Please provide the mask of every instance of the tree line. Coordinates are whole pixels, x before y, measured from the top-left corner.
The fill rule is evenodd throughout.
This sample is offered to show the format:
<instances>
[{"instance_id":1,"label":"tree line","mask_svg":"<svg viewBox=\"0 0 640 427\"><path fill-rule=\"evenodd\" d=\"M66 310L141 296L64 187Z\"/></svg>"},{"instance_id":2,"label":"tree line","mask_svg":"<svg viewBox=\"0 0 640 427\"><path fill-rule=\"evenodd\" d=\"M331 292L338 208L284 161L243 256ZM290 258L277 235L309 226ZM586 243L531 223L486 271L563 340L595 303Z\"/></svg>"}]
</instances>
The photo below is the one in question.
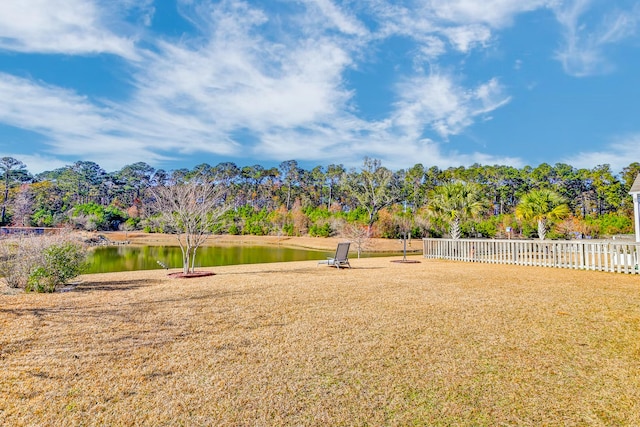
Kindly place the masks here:
<instances>
[{"instance_id":1,"label":"tree line","mask_svg":"<svg viewBox=\"0 0 640 427\"><path fill-rule=\"evenodd\" d=\"M107 172L95 162L79 161L61 168L33 175L21 160L4 156L0 161L4 189L0 221L2 225L51 227L66 226L89 230L144 230L150 232L166 231L167 224L154 206L154 190L188 182L204 182L215 185L221 193L220 202L226 206L225 212L208 231L214 233L330 236L334 235L355 236L365 232L367 236L396 238L409 233L415 237L431 236L478 237L547 237L598 236L633 232L632 203L628 192L640 169L640 163L635 162L617 172L606 164L587 169L560 163L521 167L476 164L443 169L418 165L394 171L385 167L380 160L365 158L361 167L349 169L338 163L304 170L295 160L283 161L278 167L266 168L260 165L240 167L228 161L214 166L204 163L190 169L162 170L141 162L130 164L117 171ZM550 203L547 214L538 212L540 203Z\"/></svg>"}]
</instances>

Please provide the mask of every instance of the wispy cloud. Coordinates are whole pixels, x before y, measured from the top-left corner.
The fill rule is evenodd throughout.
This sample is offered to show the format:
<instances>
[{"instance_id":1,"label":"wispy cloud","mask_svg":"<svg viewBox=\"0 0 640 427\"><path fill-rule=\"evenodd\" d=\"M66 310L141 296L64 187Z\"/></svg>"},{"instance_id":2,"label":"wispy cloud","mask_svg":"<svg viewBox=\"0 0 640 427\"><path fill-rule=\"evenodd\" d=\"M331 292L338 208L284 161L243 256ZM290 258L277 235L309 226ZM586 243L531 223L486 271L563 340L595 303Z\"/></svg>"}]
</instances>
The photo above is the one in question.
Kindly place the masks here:
<instances>
[{"instance_id":1,"label":"wispy cloud","mask_svg":"<svg viewBox=\"0 0 640 427\"><path fill-rule=\"evenodd\" d=\"M14 126L42 132L52 132L56 134L79 135L89 135L97 130L106 129L109 125L108 121L104 119L99 108L92 104L84 97L58 87L35 83L28 80L0 73L0 98L11 102L0 102L0 118L3 122Z\"/></svg>"},{"instance_id":2,"label":"wispy cloud","mask_svg":"<svg viewBox=\"0 0 640 427\"><path fill-rule=\"evenodd\" d=\"M204 15L199 15L200 25L215 30L204 39L197 37L179 44L160 43L157 54L151 56L136 73L137 91L127 107L136 118L149 119L147 112L151 106L161 118L173 117L189 127L182 131L200 133L198 140L206 140L209 151L227 154L240 151L240 145L229 144L229 136L241 132L250 132L258 136L276 129L306 128L318 122L322 123L344 108L350 97L350 92L342 87L342 74L351 61L349 55L329 38L311 40L301 39L287 45L268 39L254 31L255 27L265 24L264 14L238 2L225 1L222 6L212 11L204 22ZM178 140L187 143L182 137Z\"/></svg>"},{"instance_id":3,"label":"wispy cloud","mask_svg":"<svg viewBox=\"0 0 640 427\"><path fill-rule=\"evenodd\" d=\"M518 0L487 0L483 1L473 0L432 0L427 2L428 7L438 19L443 20L452 24L462 25L483 23L493 28L501 28L511 25L515 16L522 13L535 10L541 7L548 5L553 0L530 0L526 1Z\"/></svg>"},{"instance_id":4,"label":"wispy cloud","mask_svg":"<svg viewBox=\"0 0 640 427\"><path fill-rule=\"evenodd\" d=\"M458 26L442 30L442 34L446 35L452 45L460 52L466 53L476 46L486 46L491 39L492 33L488 27L481 25L469 25L465 26Z\"/></svg>"},{"instance_id":5,"label":"wispy cloud","mask_svg":"<svg viewBox=\"0 0 640 427\"><path fill-rule=\"evenodd\" d=\"M493 31L510 26L517 15L547 6L552 0L532 0L524 2L520 0L489 0L480 2L476 0L444 0L416 1L410 2L406 5L394 4L381 0L372 0L372 12L376 15L381 28L379 32L384 37L396 34L402 34L428 46L434 46L434 38L448 40L452 49L465 53L476 47L486 47L490 42L493 36ZM443 50L438 49L434 53L443 54ZM428 48L427 52L432 52L433 48Z\"/></svg>"},{"instance_id":6,"label":"wispy cloud","mask_svg":"<svg viewBox=\"0 0 640 427\"><path fill-rule=\"evenodd\" d=\"M131 37L118 35L109 29L107 23L108 9L103 9L102 5L90 0L65 0L64 2L47 0L3 0L0 4L0 49L19 52L40 53L89 54L108 53L134 60L137 56L134 41ZM114 1L110 6L119 5L119 1Z\"/></svg>"},{"instance_id":7,"label":"wispy cloud","mask_svg":"<svg viewBox=\"0 0 640 427\"><path fill-rule=\"evenodd\" d=\"M345 34L363 37L367 36L368 31L364 25L354 16L337 5L331 0L304 0L312 12L316 10L320 13L311 13L306 16L310 17L314 17L317 19L319 15L324 18L327 26L338 29L341 32Z\"/></svg>"},{"instance_id":8,"label":"wispy cloud","mask_svg":"<svg viewBox=\"0 0 640 427\"><path fill-rule=\"evenodd\" d=\"M395 125L405 130L409 134L419 139L424 132L424 127L428 126L443 138L458 134L473 123L476 117L490 112L508 103L511 98L504 93L504 89L497 79L493 79L472 89L468 89L455 83L454 79L450 76L445 74L434 74L427 76L420 76L407 80L399 85L400 100L397 104L397 110L393 120Z\"/></svg>"},{"instance_id":9,"label":"wispy cloud","mask_svg":"<svg viewBox=\"0 0 640 427\"><path fill-rule=\"evenodd\" d=\"M387 119L380 122L367 122L357 117L356 110L351 107L352 94L343 78L345 71L353 65L353 52L342 47L335 35L284 40L264 37L254 29L270 25L266 15L242 2L227 0L209 13L198 12L199 27L216 30L202 43L197 42L201 39L185 40L181 46L163 43L158 55L138 75L139 91L129 109L141 116L150 108L142 102L153 104L162 111L161 117L190 117L198 126L215 128L220 134L209 135L207 150L234 155L249 150L267 159L297 158L301 160L334 156L338 161L359 163L363 155L384 155L389 159L389 141L401 141L406 150L420 152L425 161L432 156L434 143L428 145L428 153L422 143L424 130L431 130L444 137L460 133L477 119L509 102L504 88L496 78L470 89L455 83L451 76L441 74L404 80L398 87L399 102ZM232 136L249 134L254 143L248 146ZM306 12L315 14L315 6ZM351 23L347 28L356 28L357 24ZM331 15L338 12L330 7Z\"/></svg>"},{"instance_id":10,"label":"wispy cloud","mask_svg":"<svg viewBox=\"0 0 640 427\"><path fill-rule=\"evenodd\" d=\"M48 148L41 153L40 159L55 156L80 159L98 159L106 166L123 165L123 156L135 156L157 161L163 160L163 156L157 154L152 147L136 139L130 139L131 134L123 134L123 122L121 113L105 106L99 106L91 102L86 98L68 90L31 81L6 74L0 72L0 99L12 101L0 103L0 121L8 125L38 133L45 136L48 141Z\"/></svg>"},{"instance_id":11,"label":"wispy cloud","mask_svg":"<svg viewBox=\"0 0 640 427\"><path fill-rule=\"evenodd\" d=\"M445 138L462 132L479 117L505 104L509 99L497 78L467 89L450 76L442 74L403 79L398 86L398 102L385 120L370 123L358 117L353 94L344 78L345 73L375 39L353 13L328 0L311 0L295 15L278 17L277 22L264 11L239 0L224 0L216 3L180 0L180 11L200 32L177 41L159 39L151 50L135 50L131 40L104 32L117 47L95 41L90 36L103 27L98 4L79 0L71 0L78 9L54 8L44 1L37 17L45 23L39 27L35 25L20 39L25 48L65 52L60 45L37 45L50 31L92 41L93 49L139 59L133 62L133 91L126 101L97 103L76 93L40 82L4 75L0 75L0 96L20 102L0 106L0 121L40 133L49 138L49 154L99 160L105 167L127 163L135 158L161 162L166 159L199 152L241 158L250 154L268 160L295 158L302 160L325 159L347 164L359 164L364 155L379 156L398 164L406 162L406 152L423 161L448 162L436 143L423 135L430 132ZM384 5L399 20L385 30L389 37L411 21L410 29L420 29L422 46L416 55L433 54L446 48L437 34L443 30L428 23L436 14L414 18L408 10ZM449 35L461 51L488 37L481 26L466 34L464 28ZM302 20L317 20L320 15L323 20L314 31L291 32L291 26ZM82 45L67 48L67 53L84 53ZM133 7L131 0L118 0L119 8ZM401 143L404 149L400 154L389 141ZM11 15L18 14L17 3L12 2ZM145 12L152 15L151 3L145 2ZM483 157L477 154L469 157L470 161Z\"/></svg>"},{"instance_id":12,"label":"wispy cloud","mask_svg":"<svg viewBox=\"0 0 640 427\"><path fill-rule=\"evenodd\" d=\"M26 165L29 172L33 174L37 174L46 171L50 171L55 169L62 168L70 164L70 162L55 156L39 153L27 154L21 153L7 152L2 154L5 156L11 157L18 159Z\"/></svg>"},{"instance_id":13,"label":"wispy cloud","mask_svg":"<svg viewBox=\"0 0 640 427\"><path fill-rule=\"evenodd\" d=\"M589 13L593 5L593 0L573 0L560 3L554 8L557 19L564 29L564 39L562 47L556 52L556 58L561 62L566 73L578 77L607 73L613 69L614 65L608 59L605 53L605 48L609 45L619 43L635 35L640 21L640 5L636 4L631 10L616 9L607 13L602 17L594 18Z\"/></svg>"},{"instance_id":14,"label":"wispy cloud","mask_svg":"<svg viewBox=\"0 0 640 427\"><path fill-rule=\"evenodd\" d=\"M640 158L640 133L634 133L616 137L601 150L595 151L584 151L563 160L563 162L579 168L592 168L596 165L609 164L614 171L618 171Z\"/></svg>"},{"instance_id":15,"label":"wispy cloud","mask_svg":"<svg viewBox=\"0 0 640 427\"><path fill-rule=\"evenodd\" d=\"M305 0L296 4L285 2L283 13L276 15L242 0L178 0L180 14L193 24L194 32L177 40L147 33L154 15L152 0L70 0L63 2L40 0L9 0L0 3L0 50L78 55L107 53L129 60L127 79L133 89L122 101L98 100L40 81L0 73L0 98L13 100L0 104L0 122L41 134L49 142L48 150L32 160L40 165L51 155L98 161L104 168L115 168L141 159L156 164L198 152L243 160L250 155L270 162L291 159L360 165L363 156L381 157L389 167L406 167L408 161L443 166L479 162L519 165L523 162L515 157L459 152L451 141L510 102L511 97L501 78L489 76L477 81L438 66L440 57L452 52L465 56L496 43L495 33L512 24L518 14L552 6L567 33L566 62L577 61L581 70L594 70L603 64L602 46L626 39L638 27L634 13L610 13L595 34L585 38L581 20L591 5L585 0L559 4L559 0L486 0L459 0L338 2L334 0ZM379 43L396 38L411 40L411 48L401 54L414 69L398 73L385 89L397 95L377 121L362 118L356 95L347 78L348 71L378 60L374 53ZM136 15L127 24L117 13Z\"/></svg>"}]
</instances>

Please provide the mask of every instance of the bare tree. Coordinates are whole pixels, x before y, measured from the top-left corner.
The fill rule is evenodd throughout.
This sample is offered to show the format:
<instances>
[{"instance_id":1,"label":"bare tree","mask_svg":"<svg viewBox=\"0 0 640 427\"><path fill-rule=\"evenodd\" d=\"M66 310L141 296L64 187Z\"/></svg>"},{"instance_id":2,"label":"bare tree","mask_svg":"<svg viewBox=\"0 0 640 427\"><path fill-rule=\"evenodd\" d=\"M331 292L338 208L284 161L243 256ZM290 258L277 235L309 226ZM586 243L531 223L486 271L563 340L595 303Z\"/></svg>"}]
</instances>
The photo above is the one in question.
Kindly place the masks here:
<instances>
[{"instance_id":1,"label":"bare tree","mask_svg":"<svg viewBox=\"0 0 640 427\"><path fill-rule=\"evenodd\" d=\"M13 218L13 224L17 226L30 226L30 218L33 213L33 209L34 197L27 184L23 184L15 198L13 210L14 211Z\"/></svg>"},{"instance_id":2,"label":"bare tree","mask_svg":"<svg viewBox=\"0 0 640 427\"><path fill-rule=\"evenodd\" d=\"M372 226L376 219L376 215L381 209L394 203L398 198L398 192L397 183L394 179L394 175L392 171L382 166L380 160L365 157L362 170L359 174L354 170L347 174L343 174L343 187L359 205L366 209L368 216L368 232L371 237Z\"/></svg>"},{"instance_id":3,"label":"bare tree","mask_svg":"<svg viewBox=\"0 0 640 427\"><path fill-rule=\"evenodd\" d=\"M2 157L0 160L0 169L3 173L4 187L4 194L1 213L0 223L5 225L6 217L6 210L9 194L9 190L15 174L20 171L24 172L26 169L26 165L20 161L12 157Z\"/></svg>"},{"instance_id":4,"label":"bare tree","mask_svg":"<svg viewBox=\"0 0 640 427\"><path fill-rule=\"evenodd\" d=\"M370 233L367 226L363 226L356 224L346 224L343 230L343 236L347 238L356 247L358 259L360 258L362 252L370 247Z\"/></svg>"},{"instance_id":5,"label":"bare tree","mask_svg":"<svg viewBox=\"0 0 640 427\"><path fill-rule=\"evenodd\" d=\"M166 231L176 236L183 255L183 270L184 274L194 273L195 269L195 262L197 250L207 239L213 229L228 208L224 203L225 188L211 182L193 179L189 181L177 183L166 186L159 186L151 189L155 199L154 209L159 216Z\"/></svg>"}]
</instances>

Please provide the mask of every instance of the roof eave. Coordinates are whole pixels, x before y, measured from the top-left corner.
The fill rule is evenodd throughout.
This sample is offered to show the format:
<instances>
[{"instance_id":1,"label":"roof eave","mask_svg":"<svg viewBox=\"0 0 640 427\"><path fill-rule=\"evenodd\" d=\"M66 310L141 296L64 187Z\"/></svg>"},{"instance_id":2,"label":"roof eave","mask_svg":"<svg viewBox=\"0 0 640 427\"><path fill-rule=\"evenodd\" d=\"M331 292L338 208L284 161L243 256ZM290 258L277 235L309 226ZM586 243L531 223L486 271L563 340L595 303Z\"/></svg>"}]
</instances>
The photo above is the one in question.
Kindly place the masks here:
<instances>
[{"instance_id":1,"label":"roof eave","mask_svg":"<svg viewBox=\"0 0 640 427\"><path fill-rule=\"evenodd\" d=\"M630 194L636 194L636 193L640 194L640 173L639 173L636 178L630 190Z\"/></svg>"}]
</instances>

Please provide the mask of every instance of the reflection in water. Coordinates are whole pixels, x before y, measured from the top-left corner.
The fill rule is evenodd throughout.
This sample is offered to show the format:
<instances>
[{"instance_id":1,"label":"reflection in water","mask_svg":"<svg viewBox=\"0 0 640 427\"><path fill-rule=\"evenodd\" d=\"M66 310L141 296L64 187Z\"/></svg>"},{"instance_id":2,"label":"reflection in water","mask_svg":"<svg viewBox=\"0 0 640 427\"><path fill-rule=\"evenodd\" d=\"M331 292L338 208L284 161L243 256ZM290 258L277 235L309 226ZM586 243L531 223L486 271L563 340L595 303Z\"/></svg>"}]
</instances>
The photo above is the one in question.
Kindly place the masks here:
<instances>
[{"instance_id":1,"label":"reflection in water","mask_svg":"<svg viewBox=\"0 0 640 427\"><path fill-rule=\"evenodd\" d=\"M170 268L182 268L182 254L180 248L176 246L108 246L95 248L89 255L87 273L97 273L157 269L162 268L158 261ZM208 246L199 248L196 257L196 267L202 267L243 264L312 260L324 260L328 256L332 256L333 252L287 248L282 247L246 246Z\"/></svg>"}]
</instances>

